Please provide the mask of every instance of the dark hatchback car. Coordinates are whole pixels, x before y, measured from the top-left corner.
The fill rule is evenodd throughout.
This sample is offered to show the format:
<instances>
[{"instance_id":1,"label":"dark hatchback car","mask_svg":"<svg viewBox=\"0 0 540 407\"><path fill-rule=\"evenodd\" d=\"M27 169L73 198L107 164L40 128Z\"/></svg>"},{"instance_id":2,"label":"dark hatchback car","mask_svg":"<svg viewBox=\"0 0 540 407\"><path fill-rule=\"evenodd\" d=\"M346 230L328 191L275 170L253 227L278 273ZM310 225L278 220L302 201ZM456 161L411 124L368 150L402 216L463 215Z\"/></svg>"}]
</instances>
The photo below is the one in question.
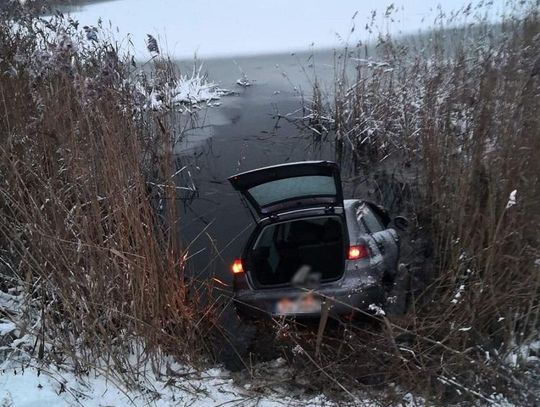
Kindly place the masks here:
<instances>
[{"instance_id":1,"label":"dark hatchback car","mask_svg":"<svg viewBox=\"0 0 540 407\"><path fill-rule=\"evenodd\" d=\"M320 316L323 303L329 304L331 316L352 316L359 311L378 312L384 303L386 288L392 285L398 267L399 251L399 238L395 230L389 227L390 219L386 211L375 204L358 199L343 199L339 167L335 163L326 161L309 161L267 167L235 175L229 178L232 186L242 194L250 206L257 224L246 245L240 258L233 262L235 306L241 315L256 316L263 314L274 316L282 315L302 317ZM400 218L396 225L406 227L404 218Z\"/></svg>"}]
</instances>

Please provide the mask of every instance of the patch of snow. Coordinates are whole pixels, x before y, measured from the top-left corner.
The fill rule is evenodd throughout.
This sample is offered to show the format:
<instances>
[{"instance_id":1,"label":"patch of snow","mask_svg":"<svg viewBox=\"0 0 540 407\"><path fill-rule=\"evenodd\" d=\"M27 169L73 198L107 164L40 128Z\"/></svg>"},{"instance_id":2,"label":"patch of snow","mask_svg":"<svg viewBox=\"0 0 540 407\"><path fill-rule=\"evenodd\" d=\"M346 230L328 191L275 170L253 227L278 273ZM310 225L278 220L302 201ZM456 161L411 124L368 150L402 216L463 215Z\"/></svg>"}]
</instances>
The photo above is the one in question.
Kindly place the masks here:
<instances>
[{"instance_id":1,"label":"patch of snow","mask_svg":"<svg viewBox=\"0 0 540 407\"><path fill-rule=\"evenodd\" d=\"M178 405L201 406L214 406L232 403L236 405L274 407L286 405L295 406L334 406L325 396L320 395L299 400L279 393L263 395L250 392L251 386L238 386L234 384L228 372L217 368L198 373L189 374L173 372L159 378L152 374L147 374L145 378L144 389L130 389L97 372L81 377L50 366L32 367L21 370L13 368L0 373L0 405L19 406L71 406L79 404L89 407L97 406L149 405L157 407Z\"/></svg>"},{"instance_id":2,"label":"patch of snow","mask_svg":"<svg viewBox=\"0 0 540 407\"><path fill-rule=\"evenodd\" d=\"M29 346L31 347L34 341L34 339L31 334L27 334L19 338L15 339L12 343L11 346L13 348L19 348L25 346L23 345Z\"/></svg>"},{"instance_id":3,"label":"patch of snow","mask_svg":"<svg viewBox=\"0 0 540 407\"><path fill-rule=\"evenodd\" d=\"M219 99L223 95L230 93L229 91L219 88L216 84L207 81L200 71L189 77L182 75L180 78L176 87L171 90L172 96L172 102L180 104L184 103L189 104L196 104L202 102L207 102Z\"/></svg>"},{"instance_id":4,"label":"patch of snow","mask_svg":"<svg viewBox=\"0 0 540 407\"><path fill-rule=\"evenodd\" d=\"M243 87L247 87L252 86L252 83L244 74L241 78L237 79L236 84Z\"/></svg>"},{"instance_id":5,"label":"patch of snow","mask_svg":"<svg viewBox=\"0 0 540 407\"><path fill-rule=\"evenodd\" d=\"M8 334L16 330L16 326L13 322L9 321L2 319L4 320L0 320L0 336L3 336Z\"/></svg>"},{"instance_id":6,"label":"patch of snow","mask_svg":"<svg viewBox=\"0 0 540 407\"><path fill-rule=\"evenodd\" d=\"M293 354L297 355L300 354L304 353L304 349L298 344L292 349Z\"/></svg>"},{"instance_id":7,"label":"patch of snow","mask_svg":"<svg viewBox=\"0 0 540 407\"><path fill-rule=\"evenodd\" d=\"M208 80L206 76L202 74L202 66L195 70L189 75L180 75L174 83L160 86L152 84L145 88L139 81L135 85L136 89L142 96L145 101L143 108L149 110L160 110L166 108L170 108L183 106L190 107L196 107L200 104L204 103L210 107L216 107L222 105L218 101L223 96L227 96L233 94L233 92L221 88L216 84Z\"/></svg>"},{"instance_id":8,"label":"patch of snow","mask_svg":"<svg viewBox=\"0 0 540 407\"><path fill-rule=\"evenodd\" d=\"M526 365L530 363L535 363L540 362L540 339L534 339L521 344L522 345L514 345L508 353L505 358L505 362L512 367L517 367L521 365Z\"/></svg>"},{"instance_id":9,"label":"patch of snow","mask_svg":"<svg viewBox=\"0 0 540 407\"><path fill-rule=\"evenodd\" d=\"M0 368L0 406L44 406L57 407L80 405L91 407L104 406L146 405L159 407L178 405L201 406L233 405L270 407L315 405L325 407L337 405L322 395L294 397L272 388L262 392L234 383L231 373L219 367L198 371L191 367L177 363L170 355L160 354L157 362L138 363L145 349L135 343L131 348L134 353L130 357L129 380L123 380L122 374L112 370L107 360L98 360L86 375L75 374L75 365L71 361L58 365L38 362L32 354L36 341L33 331L39 330L39 320L24 320L33 310L27 296L17 289L11 293L0 291L0 313L7 315L0 323L3 353ZM279 358L269 364L274 368L287 369L285 358ZM20 333L18 327L26 322L27 333ZM44 349L48 353L52 348L46 343Z\"/></svg>"},{"instance_id":10,"label":"patch of snow","mask_svg":"<svg viewBox=\"0 0 540 407\"><path fill-rule=\"evenodd\" d=\"M374 311L376 316L384 316L386 315L384 310L380 307L373 303L369 305L368 308L370 311Z\"/></svg>"},{"instance_id":11,"label":"patch of snow","mask_svg":"<svg viewBox=\"0 0 540 407\"><path fill-rule=\"evenodd\" d=\"M462 296L462 294L465 288L465 285L461 284L456 292L456 293L451 301L452 304L457 304Z\"/></svg>"},{"instance_id":12,"label":"patch of snow","mask_svg":"<svg viewBox=\"0 0 540 407\"><path fill-rule=\"evenodd\" d=\"M370 68L381 68L385 67L386 68L390 67L389 63L385 61L377 61L369 59L357 58L352 58L350 59L355 61L360 65L365 65Z\"/></svg>"},{"instance_id":13,"label":"patch of snow","mask_svg":"<svg viewBox=\"0 0 540 407\"><path fill-rule=\"evenodd\" d=\"M23 299L23 295L16 295L0 291L0 309L6 313L13 314L18 312L20 308L20 305Z\"/></svg>"},{"instance_id":14,"label":"patch of snow","mask_svg":"<svg viewBox=\"0 0 540 407\"><path fill-rule=\"evenodd\" d=\"M154 90L153 90L146 96L147 102L145 106L147 109L154 110L161 110L163 106L163 102L162 98L160 94Z\"/></svg>"},{"instance_id":15,"label":"patch of snow","mask_svg":"<svg viewBox=\"0 0 540 407\"><path fill-rule=\"evenodd\" d=\"M506 207L506 209L507 209L517 204L516 198L517 190L514 190L510 193Z\"/></svg>"}]
</instances>

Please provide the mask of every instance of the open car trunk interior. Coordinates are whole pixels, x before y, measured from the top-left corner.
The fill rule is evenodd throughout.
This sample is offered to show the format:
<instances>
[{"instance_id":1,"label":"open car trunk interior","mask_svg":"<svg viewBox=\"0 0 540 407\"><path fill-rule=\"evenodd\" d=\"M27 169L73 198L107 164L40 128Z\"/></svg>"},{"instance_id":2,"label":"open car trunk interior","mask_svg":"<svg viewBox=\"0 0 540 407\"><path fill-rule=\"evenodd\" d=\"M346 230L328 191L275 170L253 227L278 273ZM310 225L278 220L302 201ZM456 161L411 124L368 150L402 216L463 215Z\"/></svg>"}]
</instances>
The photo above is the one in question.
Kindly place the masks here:
<instances>
[{"instance_id":1,"label":"open car trunk interior","mask_svg":"<svg viewBox=\"0 0 540 407\"><path fill-rule=\"evenodd\" d=\"M341 216L323 216L318 217L298 219L266 226L255 241L248 259L251 273L255 283L259 286L269 286L290 284L295 276L300 274L309 275L321 281L335 280L342 276L344 268L344 234L345 230Z\"/></svg>"}]
</instances>

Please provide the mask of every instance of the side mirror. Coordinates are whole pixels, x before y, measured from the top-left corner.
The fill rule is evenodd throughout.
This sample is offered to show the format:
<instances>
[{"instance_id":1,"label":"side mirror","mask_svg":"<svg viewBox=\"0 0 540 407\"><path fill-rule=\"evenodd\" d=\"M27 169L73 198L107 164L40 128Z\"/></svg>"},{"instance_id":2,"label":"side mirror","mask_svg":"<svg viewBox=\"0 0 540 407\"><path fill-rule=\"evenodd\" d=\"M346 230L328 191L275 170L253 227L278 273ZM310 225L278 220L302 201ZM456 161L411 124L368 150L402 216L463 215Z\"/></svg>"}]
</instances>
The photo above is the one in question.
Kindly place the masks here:
<instances>
[{"instance_id":1,"label":"side mirror","mask_svg":"<svg viewBox=\"0 0 540 407\"><path fill-rule=\"evenodd\" d=\"M402 231L403 231L407 230L409 226L409 222L408 219L402 216L398 216L393 219L393 222L396 228Z\"/></svg>"}]
</instances>

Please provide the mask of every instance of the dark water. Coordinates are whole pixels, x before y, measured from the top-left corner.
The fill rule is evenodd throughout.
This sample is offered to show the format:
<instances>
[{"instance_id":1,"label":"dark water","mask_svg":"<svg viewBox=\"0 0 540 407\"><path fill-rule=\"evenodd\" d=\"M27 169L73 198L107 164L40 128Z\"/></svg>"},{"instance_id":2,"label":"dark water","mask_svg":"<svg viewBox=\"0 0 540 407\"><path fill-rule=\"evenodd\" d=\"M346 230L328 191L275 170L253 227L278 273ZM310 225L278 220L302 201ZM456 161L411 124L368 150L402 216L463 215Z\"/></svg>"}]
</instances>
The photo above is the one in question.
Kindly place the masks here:
<instances>
[{"instance_id":1,"label":"dark water","mask_svg":"<svg viewBox=\"0 0 540 407\"><path fill-rule=\"evenodd\" d=\"M176 150L178 161L186 168L179 179L179 186L195 185L196 191L183 193L185 198L180 204L180 216L178 228L189 257L187 264L188 274L203 283L214 280L225 308L221 316L221 326L229 338L215 350L230 369L240 367L237 355L243 353L251 344L255 335L253 326L242 323L237 319L230 301L232 275L230 267L234 259L240 255L244 244L254 226L253 219L237 193L226 179L236 173L270 165L306 160L331 160L340 163L345 198L368 198L387 206L393 215L398 215L402 203L396 201L395 189L402 191L401 184L390 175L403 171L392 157L381 163L373 163L360 158L354 159L350 151L337 148L332 136L320 137L305 127L300 119L305 113L304 109L312 84L304 64L313 60L308 54L299 56L283 55L207 61L205 65L211 79L223 87L237 91L237 95L222 97L221 106L201 109L198 116L198 126L186 131ZM325 77L328 84L333 74L331 65L333 54L327 53L317 55L315 68L320 77ZM253 81L253 86L244 88L234 84L241 75L238 66L242 67L248 78ZM189 69L190 65L179 62L180 69Z\"/></svg>"},{"instance_id":2,"label":"dark water","mask_svg":"<svg viewBox=\"0 0 540 407\"><path fill-rule=\"evenodd\" d=\"M350 153L339 153L331 136L321 138L305 128L299 118L305 114L304 108L311 94L312 79L314 71L324 83L329 84L333 75L333 52L320 52L314 57L310 54L263 56L238 59L209 60L205 62L209 77L223 87L237 91L237 95L222 97L220 106L201 110L199 114L199 127L187 131L177 147L178 160L186 167L181 182L188 186L193 181L197 192L184 195L189 198L181 206L180 232L189 251L188 268L202 280L215 277L227 285L231 282L230 264L241 252L242 247L252 228L253 222L249 212L243 205L239 196L228 183L227 178L236 173L270 165L306 160L336 160L341 166L345 198L370 198L393 209L400 209L392 190L396 180L383 178L402 170L396 160L389 158L383 163L369 163L361 159L353 160ZM234 84L241 75L239 66L254 85L246 88ZM180 69L189 69L192 64L179 62ZM186 179L187 169L191 175L190 180Z\"/></svg>"},{"instance_id":3,"label":"dark water","mask_svg":"<svg viewBox=\"0 0 540 407\"><path fill-rule=\"evenodd\" d=\"M366 198L385 205L393 215L401 214L403 186L399 178L392 175L403 172L396 157L389 157L381 163L375 163L365 158L354 156L348 147L338 148L331 134L321 137L305 127L302 120L312 93L314 77L318 78L326 97L331 95L333 85L335 56L331 50L296 54L268 55L252 57L204 60L203 71L207 71L209 79L224 88L236 91L237 95L222 97L220 106L203 109L199 112L199 126L185 132L176 149L177 156L181 166L187 166L180 178L180 186L195 185L196 193L185 193L186 200L180 204L179 232L188 251L187 272L201 283L212 282L215 288L214 295L224 307L220 315L219 340L214 341L217 360L232 370L243 369L245 360L268 360L280 356L280 351L271 341L276 334L266 330L262 336L255 325L238 320L231 301L232 279L231 265L234 259L240 256L244 245L255 225L249 211L243 204L239 196L226 179L236 173L276 164L307 160L329 160L339 162L345 198ZM185 73L193 68L193 61L178 62L179 69ZM243 74L254 85L244 88L235 83ZM395 291L404 292L405 278L396 285ZM401 307L403 300L395 306Z\"/></svg>"},{"instance_id":4,"label":"dark water","mask_svg":"<svg viewBox=\"0 0 540 407\"><path fill-rule=\"evenodd\" d=\"M345 198L369 197L386 205L393 205L392 197L388 196L387 183L383 182L383 187L377 185L377 172L391 173L400 168L392 168L393 161L389 159L383 165L367 164L362 165L362 160L353 160L350 154L339 153L332 136L320 137L304 127L299 119L305 114L304 107L309 99L298 90L303 88L305 95L311 95L311 80L302 65L309 56L278 55L246 58L242 60L213 60L205 63L212 80L221 82L221 86L238 91L238 95L223 97L219 107L205 109L198 114L200 127L187 131L177 147L178 160L190 170L191 180L186 178L187 171L183 172L182 182L188 186L192 181L196 187L196 193L184 194L188 198L181 206L180 232L189 250L188 268L202 280L215 277L227 285L231 280L230 264L241 252L242 247L252 229L253 221L247 208L243 206L239 196L226 179L236 173L270 165L306 160L336 160L341 166ZM316 69L328 79L333 73L329 66L333 57L331 53L317 55ZM239 64L255 85L245 88L234 84L239 75ZM275 68L276 64L287 69L286 78Z\"/></svg>"},{"instance_id":5,"label":"dark water","mask_svg":"<svg viewBox=\"0 0 540 407\"><path fill-rule=\"evenodd\" d=\"M336 159L332 142L320 142L312 135L300 129L295 121L279 116L298 111L295 115L301 115L301 101L296 97L288 95L275 96L268 86L256 85L244 90L241 95L228 97L219 108L212 108L208 113L205 127L189 131L178 147L178 154L183 165L188 166L197 191L182 207L180 226L183 238L193 256L189 261L190 268L202 278L210 278L214 276L226 283L231 281L230 264L239 254L253 224L249 211L243 205L238 194L233 190L226 179L236 173L268 165L312 159Z\"/></svg>"}]
</instances>

